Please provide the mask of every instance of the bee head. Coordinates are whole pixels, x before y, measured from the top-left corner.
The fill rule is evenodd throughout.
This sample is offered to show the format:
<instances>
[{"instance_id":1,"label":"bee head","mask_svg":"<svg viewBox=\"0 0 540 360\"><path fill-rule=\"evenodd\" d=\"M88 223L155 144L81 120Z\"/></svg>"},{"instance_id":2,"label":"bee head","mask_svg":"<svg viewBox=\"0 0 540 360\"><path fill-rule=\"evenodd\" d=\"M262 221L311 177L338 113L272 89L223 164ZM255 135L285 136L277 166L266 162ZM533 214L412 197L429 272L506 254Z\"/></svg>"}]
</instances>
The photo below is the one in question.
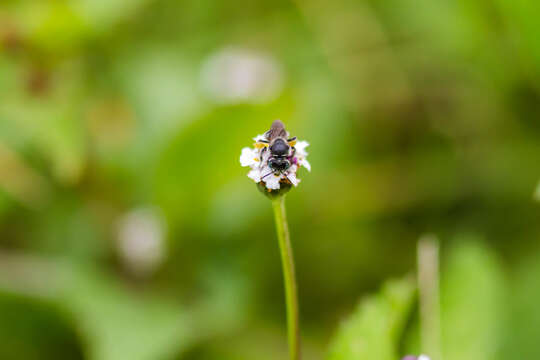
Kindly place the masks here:
<instances>
[{"instance_id":1,"label":"bee head","mask_svg":"<svg viewBox=\"0 0 540 360\"><path fill-rule=\"evenodd\" d=\"M288 154L290 147L288 143L283 139L282 138L278 138L274 140L275 141L271 144L270 149L271 153L274 155L280 156L284 156Z\"/></svg>"},{"instance_id":2,"label":"bee head","mask_svg":"<svg viewBox=\"0 0 540 360\"><path fill-rule=\"evenodd\" d=\"M279 171L284 171L290 168L291 164L289 160L281 158L270 158L268 162L268 166L274 171L281 172Z\"/></svg>"}]
</instances>

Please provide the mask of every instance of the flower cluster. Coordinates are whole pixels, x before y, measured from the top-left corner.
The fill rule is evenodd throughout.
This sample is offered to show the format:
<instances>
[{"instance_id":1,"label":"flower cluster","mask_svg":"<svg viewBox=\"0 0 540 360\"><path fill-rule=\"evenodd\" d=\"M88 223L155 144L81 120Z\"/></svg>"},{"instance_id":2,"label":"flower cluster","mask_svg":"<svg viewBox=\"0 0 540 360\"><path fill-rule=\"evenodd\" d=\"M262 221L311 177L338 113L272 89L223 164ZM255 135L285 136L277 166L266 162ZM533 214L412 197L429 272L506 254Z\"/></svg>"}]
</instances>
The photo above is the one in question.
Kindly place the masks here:
<instances>
[{"instance_id":1,"label":"flower cluster","mask_svg":"<svg viewBox=\"0 0 540 360\"><path fill-rule=\"evenodd\" d=\"M300 181L297 177L297 172L300 167L305 167L309 172L312 168L306 158L308 154L305 149L310 144L305 141L298 141L294 138L288 142L289 148L289 152L285 155L280 157L287 162L286 168L277 169L270 164L269 160L276 155L272 151L272 131L275 126L281 126L288 139L289 133L285 131L282 123L277 119L272 126L271 130L252 139L255 141L253 148L243 148L240 158L240 165L251 168L248 177L268 190L268 192L292 185L297 186Z\"/></svg>"}]
</instances>

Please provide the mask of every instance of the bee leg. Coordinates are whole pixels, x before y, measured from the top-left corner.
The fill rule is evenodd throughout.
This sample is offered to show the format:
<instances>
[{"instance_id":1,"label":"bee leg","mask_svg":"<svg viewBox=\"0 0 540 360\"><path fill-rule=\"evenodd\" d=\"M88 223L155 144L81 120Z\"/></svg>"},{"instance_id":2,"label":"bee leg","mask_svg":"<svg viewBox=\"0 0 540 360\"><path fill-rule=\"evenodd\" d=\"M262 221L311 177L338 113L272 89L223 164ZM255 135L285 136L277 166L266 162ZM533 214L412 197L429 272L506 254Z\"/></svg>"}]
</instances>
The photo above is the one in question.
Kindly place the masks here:
<instances>
[{"instance_id":1,"label":"bee leg","mask_svg":"<svg viewBox=\"0 0 540 360\"><path fill-rule=\"evenodd\" d=\"M282 172L282 173L287 181L292 184L293 184L293 183L288 176L289 175L285 172Z\"/></svg>"},{"instance_id":2,"label":"bee leg","mask_svg":"<svg viewBox=\"0 0 540 360\"><path fill-rule=\"evenodd\" d=\"M291 156L290 154L289 159L292 161L293 160L296 153L296 149L293 145L293 147L291 147Z\"/></svg>"},{"instance_id":3,"label":"bee leg","mask_svg":"<svg viewBox=\"0 0 540 360\"><path fill-rule=\"evenodd\" d=\"M295 144L296 146L297 141L297 137L294 137L287 139L287 142L292 148Z\"/></svg>"},{"instance_id":4,"label":"bee leg","mask_svg":"<svg viewBox=\"0 0 540 360\"><path fill-rule=\"evenodd\" d=\"M259 159L262 164L262 162L264 153L265 153L267 149L266 147L262 149L261 154Z\"/></svg>"}]
</instances>

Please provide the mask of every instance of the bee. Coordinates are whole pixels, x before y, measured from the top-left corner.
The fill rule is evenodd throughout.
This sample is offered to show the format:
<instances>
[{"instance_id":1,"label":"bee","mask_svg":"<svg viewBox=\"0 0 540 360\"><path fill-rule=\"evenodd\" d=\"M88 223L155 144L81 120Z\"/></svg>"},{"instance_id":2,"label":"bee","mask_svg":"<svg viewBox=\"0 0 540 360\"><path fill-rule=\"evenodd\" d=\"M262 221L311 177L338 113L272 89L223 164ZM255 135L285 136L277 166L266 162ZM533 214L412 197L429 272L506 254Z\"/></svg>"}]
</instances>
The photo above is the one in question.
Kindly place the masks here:
<instances>
[{"instance_id":1,"label":"bee","mask_svg":"<svg viewBox=\"0 0 540 360\"><path fill-rule=\"evenodd\" d=\"M286 176L285 172L290 168L294 161L294 157L296 150L294 146L296 143L296 137L288 138L288 134L283 123L279 120L275 120L272 124L270 129L264 135L265 139L260 139L256 145L257 146L262 149L260 159L261 162L267 150L270 154L267 160L267 164L271 171L271 172L263 177L263 178L273 173L276 175L284 174Z\"/></svg>"}]
</instances>

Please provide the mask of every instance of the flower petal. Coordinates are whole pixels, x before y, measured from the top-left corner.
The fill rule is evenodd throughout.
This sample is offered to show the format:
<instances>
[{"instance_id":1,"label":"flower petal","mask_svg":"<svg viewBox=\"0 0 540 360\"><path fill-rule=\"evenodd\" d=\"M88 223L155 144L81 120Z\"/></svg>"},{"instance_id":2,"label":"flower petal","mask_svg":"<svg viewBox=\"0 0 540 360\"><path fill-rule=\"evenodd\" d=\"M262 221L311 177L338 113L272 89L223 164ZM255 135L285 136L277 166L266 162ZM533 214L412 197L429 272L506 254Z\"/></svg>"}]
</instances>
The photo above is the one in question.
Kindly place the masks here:
<instances>
[{"instance_id":1,"label":"flower petal","mask_svg":"<svg viewBox=\"0 0 540 360\"><path fill-rule=\"evenodd\" d=\"M296 187L299 183L300 181L301 180L296 177L296 173L295 172L291 172L287 174L287 179Z\"/></svg>"},{"instance_id":2,"label":"flower petal","mask_svg":"<svg viewBox=\"0 0 540 360\"><path fill-rule=\"evenodd\" d=\"M292 173L296 174L296 173L298 169L298 165L294 164L292 165L291 165L287 172L288 173Z\"/></svg>"},{"instance_id":3,"label":"flower petal","mask_svg":"<svg viewBox=\"0 0 540 360\"><path fill-rule=\"evenodd\" d=\"M261 178L262 174L260 169L256 168L254 169L253 169L248 173L248 177L255 181L257 183L261 181Z\"/></svg>"},{"instance_id":4,"label":"flower petal","mask_svg":"<svg viewBox=\"0 0 540 360\"><path fill-rule=\"evenodd\" d=\"M265 184L266 182L266 187L269 189L275 190L280 189L280 180L282 177L282 175L278 175L270 174L272 175L268 175L264 180Z\"/></svg>"},{"instance_id":5,"label":"flower petal","mask_svg":"<svg viewBox=\"0 0 540 360\"><path fill-rule=\"evenodd\" d=\"M259 164L259 159L260 155L259 155L257 150L246 147L242 149L242 154L241 152L240 160L241 166L253 166Z\"/></svg>"},{"instance_id":6,"label":"flower petal","mask_svg":"<svg viewBox=\"0 0 540 360\"><path fill-rule=\"evenodd\" d=\"M296 145L295 146L296 152L299 157L306 157L308 154L305 149L310 144L306 141L298 141Z\"/></svg>"},{"instance_id":7,"label":"flower petal","mask_svg":"<svg viewBox=\"0 0 540 360\"><path fill-rule=\"evenodd\" d=\"M298 162L299 164L300 165L304 167L310 172L311 170L311 166L309 162L304 158L299 158Z\"/></svg>"}]
</instances>

